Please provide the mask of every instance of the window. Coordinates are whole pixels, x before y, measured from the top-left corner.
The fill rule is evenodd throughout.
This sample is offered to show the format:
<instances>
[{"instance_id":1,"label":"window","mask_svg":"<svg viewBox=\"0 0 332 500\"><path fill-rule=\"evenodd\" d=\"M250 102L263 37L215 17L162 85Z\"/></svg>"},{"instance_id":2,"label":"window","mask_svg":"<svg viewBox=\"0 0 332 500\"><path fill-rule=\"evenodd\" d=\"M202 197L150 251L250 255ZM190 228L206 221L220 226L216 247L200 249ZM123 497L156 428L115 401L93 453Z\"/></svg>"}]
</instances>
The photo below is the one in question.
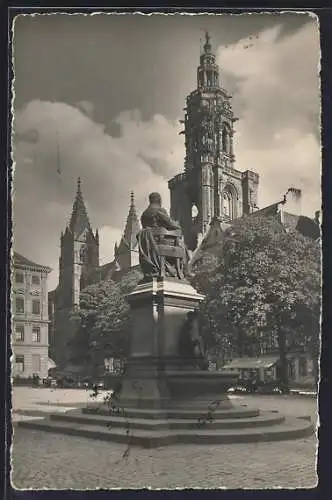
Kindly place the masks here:
<instances>
[{"instance_id":1,"label":"window","mask_svg":"<svg viewBox=\"0 0 332 500\"><path fill-rule=\"evenodd\" d=\"M15 341L19 342L23 342L24 340L24 325L16 325L15 330Z\"/></svg>"},{"instance_id":2,"label":"window","mask_svg":"<svg viewBox=\"0 0 332 500\"><path fill-rule=\"evenodd\" d=\"M226 154L230 154L230 131L228 126L226 125L225 124L222 130L222 149Z\"/></svg>"},{"instance_id":3,"label":"window","mask_svg":"<svg viewBox=\"0 0 332 500\"><path fill-rule=\"evenodd\" d=\"M15 304L16 308L15 306L16 313L24 313L25 309L25 304L24 297L16 297Z\"/></svg>"},{"instance_id":4,"label":"window","mask_svg":"<svg viewBox=\"0 0 332 500\"><path fill-rule=\"evenodd\" d=\"M38 300L32 300L32 314L37 315L41 314L40 313L40 301Z\"/></svg>"},{"instance_id":5,"label":"window","mask_svg":"<svg viewBox=\"0 0 332 500\"><path fill-rule=\"evenodd\" d=\"M40 355L36 354L37 355L32 355L32 371L35 372L40 372L40 366L41 364L40 359Z\"/></svg>"},{"instance_id":6,"label":"window","mask_svg":"<svg viewBox=\"0 0 332 500\"><path fill-rule=\"evenodd\" d=\"M15 360L16 370L21 373L24 372L24 356L22 355L17 355L15 358Z\"/></svg>"},{"instance_id":7,"label":"window","mask_svg":"<svg viewBox=\"0 0 332 500\"><path fill-rule=\"evenodd\" d=\"M15 282L18 283L24 283L24 273L22 272L16 272L15 277Z\"/></svg>"},{"instance_id":8,"label":"window","mask_svg":"<svg viewBox=\"0 0 332 500\"><path fill-rule=\"evenodd\" d=\"M32 342L36 343L40 343L41 340L41 336L40 327L33 327L32 330Z\"/></svg>"},{"instance_id":9,"label":"window","mask_svg":"<svg viewBox=\"0 0 332 500\"><path fill-rule=\"evenodd\" d=\"M32 275L32 284L35 285L40 285L40 276L36 274L34 275Z\"/></svg>"},{"instance_id":10,"label":"window","mask_svg":"<svg viewBox=\"0 0 332 500\"><path fill-rule=\"evenodd\" d=\"M231 194L227 191L224 191L223 196L223 215L231 219L233 218L232 203L232 198Z\"/></svg>"}]
</instances>

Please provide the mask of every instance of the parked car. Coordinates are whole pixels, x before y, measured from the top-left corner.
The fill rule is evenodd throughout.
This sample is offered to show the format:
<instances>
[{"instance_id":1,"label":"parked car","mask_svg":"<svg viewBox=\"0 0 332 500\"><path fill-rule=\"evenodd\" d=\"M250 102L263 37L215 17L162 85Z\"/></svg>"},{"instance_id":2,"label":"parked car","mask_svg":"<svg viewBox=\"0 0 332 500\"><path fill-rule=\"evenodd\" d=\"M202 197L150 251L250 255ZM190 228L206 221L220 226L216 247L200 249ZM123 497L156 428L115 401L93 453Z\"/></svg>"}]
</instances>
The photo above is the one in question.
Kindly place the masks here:
<instances>
[{"instance_id":1,"label":"parked car","mask_svg":"<svg viewBox=\"0 0 332 500\"><path fill-rule=\"evenodd\" d=\"M43 379L43 385L46 387L56 387L57 385L57 380L51 377L46 377L48 378Z\"/></svg>"},{"instance_id":2,"label":"parked car","mask_svg":"<svg viewBox=\"0 0 332 500\"><path fill-rule=\"evenodd\" d=\"M254 379L243 379L238 381L237 385L232 388L230 388L228 392L233 393L247 393L270 394L289 394L289 388L283 388L282 383L278 380L262 381Z\"/></svg>"}]
</instances>

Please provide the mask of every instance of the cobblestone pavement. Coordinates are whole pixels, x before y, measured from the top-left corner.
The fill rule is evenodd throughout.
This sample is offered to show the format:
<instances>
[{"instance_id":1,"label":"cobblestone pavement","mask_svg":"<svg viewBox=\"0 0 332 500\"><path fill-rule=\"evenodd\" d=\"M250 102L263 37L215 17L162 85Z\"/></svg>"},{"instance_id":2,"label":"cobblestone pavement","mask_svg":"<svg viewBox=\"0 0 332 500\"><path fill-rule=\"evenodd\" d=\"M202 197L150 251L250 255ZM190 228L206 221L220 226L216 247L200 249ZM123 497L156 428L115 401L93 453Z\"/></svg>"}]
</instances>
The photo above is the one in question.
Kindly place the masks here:
<instances>
[{"instance_id":1,"label":"cobblestone pavement","mask_svg":"<svg viewBox=\"0 0 332 500\"><path fill-rule=\"evenodd\" d=\"M86 406L96 401L102 402L104 397L103 391L95 398L91 399L92 390L76 389L46 388L15 387L12 393L12 421L16 422L24 420L32 420L42 418L48 414L62 412L81 406Z\"/></svg>"},{"instance_id":2,"label":"cobblestone pavement","mask_svg":"<svg viewBox=\"0 0 332 500\"><path fill-rule=\"evenodd\" d=\"M134 447L130 449L128 458L122 458L126 449L124 445L75 437L71 437L20 428L16 428L14 434L12 460L13 473L12 478L13 486L18 489L96 489L131 488L136 489L150 487L154 489L197 488L252 488L256 489L277 487L292 488L302 487L309 488L316 486L316 437L290 441L254 444L214 445L177 445L149 450ZM244 396L240 402L263 409L278 410L286 415L316 415L316 403L314 399L288 397Z\"/></svg>"}]
</instances>

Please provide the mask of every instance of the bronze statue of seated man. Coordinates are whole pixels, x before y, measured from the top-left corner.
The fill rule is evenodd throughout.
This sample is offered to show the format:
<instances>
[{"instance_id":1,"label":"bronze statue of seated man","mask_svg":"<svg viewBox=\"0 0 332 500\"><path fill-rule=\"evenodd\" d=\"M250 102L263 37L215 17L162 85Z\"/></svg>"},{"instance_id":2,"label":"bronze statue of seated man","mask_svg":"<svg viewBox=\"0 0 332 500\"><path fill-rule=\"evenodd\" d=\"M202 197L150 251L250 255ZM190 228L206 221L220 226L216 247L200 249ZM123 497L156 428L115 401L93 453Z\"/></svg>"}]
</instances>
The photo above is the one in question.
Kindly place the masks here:
<instances>
[{"instance_id":1,"label":"bronze statue of seated man","mask_svg":"<svg viewBox=\"0 0 332 500\"><path fill-rule=\"evenodd\" d=\"M184 244L180 226L168 216L167 211L162 206L161 197L159 193L151 193L149 196L149 206L142 214L141 219L142 229L137 236L139 252L139 262L144 275L144 279L150 279L154 277L169 277L184 280L188 261L188 253Z\"/></svg>"}]
</instances>

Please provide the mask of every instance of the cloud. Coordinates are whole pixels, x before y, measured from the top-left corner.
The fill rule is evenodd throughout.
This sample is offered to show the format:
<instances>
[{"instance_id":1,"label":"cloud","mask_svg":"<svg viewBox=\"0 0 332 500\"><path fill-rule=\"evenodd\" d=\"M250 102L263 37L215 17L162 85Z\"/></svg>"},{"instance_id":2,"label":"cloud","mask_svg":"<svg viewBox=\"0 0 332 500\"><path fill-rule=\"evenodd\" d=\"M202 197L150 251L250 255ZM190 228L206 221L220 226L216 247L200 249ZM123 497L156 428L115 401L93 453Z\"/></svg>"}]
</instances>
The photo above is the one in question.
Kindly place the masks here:
<instances>
[{"instance_id":1,"label":"cloud","mask_svg":"<svg viewBox=\"0 0 332 500\"><path fill-rule=\"evenodd\" d=\"M218 48L217 57L227 89L227 81L235 81L233 97L234 110L239 119L236 125L235 143L236 165L240 170L252 169L260 173L259 205L262 207L273 202L293 184L303 190L303 212L311 216L320 205L320 167L321 163L320 146L319 35L318 24L314 20L306 23L301 29L281 37L281 26L276 26L258 33L253 37L239 40L236 44Z\"/></svg>"},{"instance_id":2,"label":"cloud","mask_svg":"<svg viewBox=\"0 0 332 500\"><path fill-rule=\"evenodd\" d=\"M144 120L139 110L125 110L107 123L96 123L100 113L92 102L77 100L75 105L37 100L30 101L16 113L14 123L16 137L14 143L14 228L16 249L31 259L51 266L54 270L50 277L50 287L57 284L60 233L69 219L76 190L77 177L81 176L83 193L92 225L100 228L101 262L112 260L114 243L120 239L128 213L130 192L134 190L138 214L146 206L148 192L157 190L161 193L165 207L169 207L168 179L184 170L184 138L178 134L182 127L177 120L170 121L160 114L154 114L150 120ZM319 37L316 22L310 22L300 29L284 35L278 26L255 34L252 40L247 38L217 50L217 59L221 69L222 84L233 96L234 111L239 120L236 124L235 144L236 166L239 170L253 169L260 174L259 206L263 207L280 199L290 186L303 188L303 212L311 216L320 204L319 80L318 75ZM164 99L169 99L166 88Z\"/></svg>"},{"instance_id":3,"label":"cloud","mask_svg":"<svg viewBox=\"0 0 332 500\"><path fill-rule=\"evenodd\" d=\"M76 177L81 176L83 193L92 225L101 228L101 260L105 262L112 259L114 243L120 239L125 223L129 207L130 189L134 190L138 213L146 206L148 193L157 190L162 194L165 206L169 206L169 194L166 180L182 170L184 151L183 140L178 134L180 126L177 121L171 122L158 114L148 121L143 121L138 110L122 112L115 121L120 127L120 137L113 137L105 133L104 126L95 122L77 108L64 103L46 102L35 100L16 113L14 124L17 139L14 146L14 197L15 243L17 250L31 258L49 265L54 269L50 281L52 286L56 284L59 252L59 236L69 219L76 188ZM39 142L23 140L19 137L36 137L30 131L37 131ZM57 172L60 163L61 175Z\"/></svg>"},{"instance_id":4,"label":"cloud","mask_svg":"<svg viewBox=\"0 0 332 500\"><path fill-rule=\"evenodd\" d=\"M76 103L76 106L83 114L91 119L93 119L94 111L94 104L88 101L84 100Z\"/></svg>"},{"instance_id":5,"label":"cloud","mask_svg":"<svg viewBox=\"0 0 332 500\"><path fill-rule=\"evenodd\" d=\"M100 264L102 265L111 261L110 256L112 256L114 252L114 246L116 242L119 243L122 236L123 228L116 228L109 226L104 226L100 228L99 236L100 248Z\"/></svg>"}]
</instances>

